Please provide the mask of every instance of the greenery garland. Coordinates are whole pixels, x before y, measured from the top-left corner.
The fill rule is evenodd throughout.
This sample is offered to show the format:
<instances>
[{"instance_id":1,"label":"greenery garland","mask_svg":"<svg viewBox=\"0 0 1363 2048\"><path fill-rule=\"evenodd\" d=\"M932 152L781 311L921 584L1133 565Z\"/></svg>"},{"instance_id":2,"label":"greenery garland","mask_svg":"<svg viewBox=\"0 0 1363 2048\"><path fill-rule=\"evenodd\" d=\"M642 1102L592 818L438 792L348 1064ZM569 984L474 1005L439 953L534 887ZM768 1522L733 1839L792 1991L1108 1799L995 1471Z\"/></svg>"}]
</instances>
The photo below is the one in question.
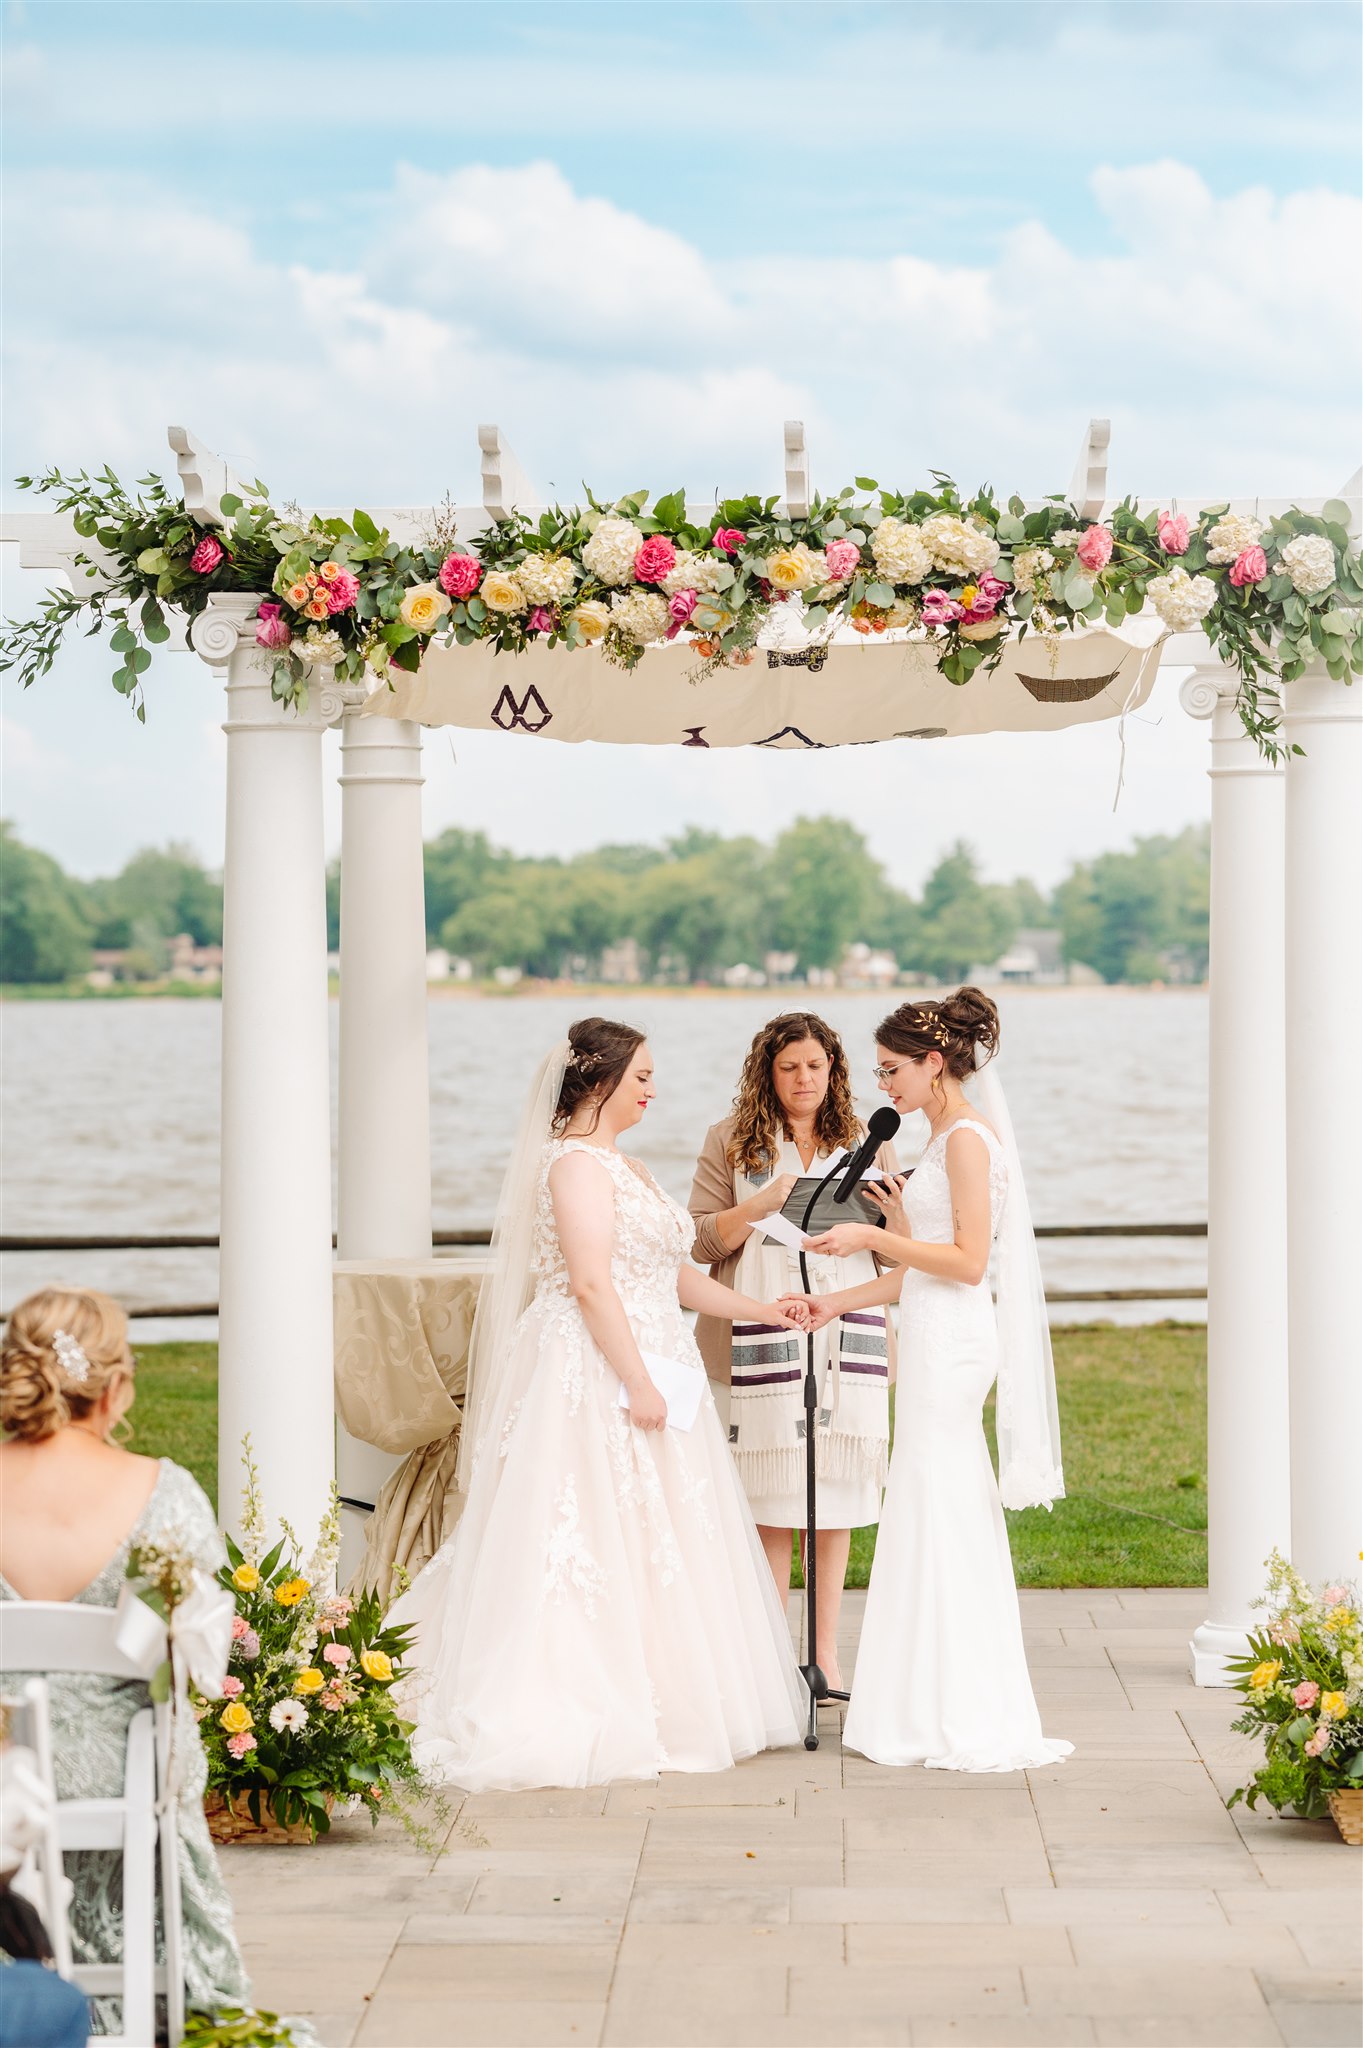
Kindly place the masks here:
<instances>
[{"instance_id":1,"label":"greenery garland","mask_svg":"<svg viewBox=\"0 0 1363 2048\"><path fill-rule=\"evenodd\" d=\"M941 674L958 686L997 664L1010 631L1048 641L1086 624L1118 625L1150 605L1172 631L1202 629L1215 653L1239 675L1238 707L1246 730L1270 759L1282 755L1280 687L1318 659L1338 681L1363 671L1363 566L1347 532L1348 506L1334 499L1317 516L1293 508L1264 523L1213 505L1196 516L1145 513L1128 497L1102 522L1088 522L1060 496L1029 512L1016 495L1001 508L987 486L966 501L950 478L933 472L933 488L904 494L864 477L795 518L774 498L727 499L696 525L680 490L650 501L646 492L495 522L461 546L448 502L416 541L398 542L361 510L348 521L275 510L263 483L221 499L222 525L199 523L156 475L142 478L131 496L107 466L96 475L19 477L19 487L51 496L95 549L78 557L88 588L49 592L38 614L0 632L0 669L16 668L25 686L47 672L69 628L108 633L119 663L112 682L143 718L142 680L154 645L169 638L168 607L195 616L220 592L262 592L255 637L271 658L274 697L304 708L314 667L327 666L342 683L417 669L431 639L519 654L532 644L601 646L608 659L631 669L649 646L684 637L706 670L747 662L774 607L793 604L816 642L847 626L867 636L906 630L935 644Z\"/></svg>"}]
</instances>

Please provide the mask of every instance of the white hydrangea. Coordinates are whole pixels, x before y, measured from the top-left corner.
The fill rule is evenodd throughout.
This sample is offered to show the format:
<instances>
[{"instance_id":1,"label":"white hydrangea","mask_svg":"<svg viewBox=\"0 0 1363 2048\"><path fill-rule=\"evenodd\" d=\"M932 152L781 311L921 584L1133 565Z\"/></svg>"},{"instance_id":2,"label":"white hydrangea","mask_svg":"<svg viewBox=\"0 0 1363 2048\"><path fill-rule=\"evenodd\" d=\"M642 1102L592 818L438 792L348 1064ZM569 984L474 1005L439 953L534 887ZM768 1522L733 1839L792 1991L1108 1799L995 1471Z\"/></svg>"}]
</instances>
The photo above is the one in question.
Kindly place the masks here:
<instances>
[{"instance_id":1,"label":"white hydrangea","mask_svg":"<svg viewBox=\"0 0 1363 2048\"><path fill-rule=\"evenodd\" d=\"M1058 529L1052 537L1056 545L1062 547L1076 546L1082 536L1080 529L1066 529Z\"/></svg>"},{"instance_id":2,"label":"white hydrangea","mask_svg":"<svg viewBox=\"0 0 1363 2048\"><path fill-rule=\"evenodd\" d=\"M572 593L576 579L576 569L572 561L564 556L541 553L530 553L516 566L514 574L529 604L547 606L560 603Z\"/></svg>"},{"instance_id":3,"label":"white hydrangea","mask_svg":"<svg viewBox=\"0 0 1363 2048\"><path fill-rule=\"evenodd\" d=\"M1014 556L1013 569L1015 586L1019 591L1029 592L1033 590L1038 579L1042 578L1054 567L1055 557L1048 548L1027 548L1018 551Z\"/></svg>"},{"instance_id":4,"label":"white hydrangea","mask_svg":"<svg viewBox=\"0 0 1363 2048\"><path fill-rule=\"evenodd\" d=\"M700 555L683 549L678 551L674 567L662 581L661 588L664 594L670 596L680 591L693 589L702 594L713 593L721 587L718 577L727 565L714 556Z\"/></svg>"},{"instance_id":5,"label":"white hydrangea","mask_svg":"<svg viewBox=\"0 0 1363 2048\"><path fill-rule=\"evenodd\" d=\"M1174 631L1186 631L1198 625L1212 609L1216 601L1216 585L1209 579L1200 575L1191 577L1181 566L1176 566L1168 572L1153 579L1148 586L1148 594L1160 618Z\"/></svg>"},{"instance_id":6,"label":"white hydrangea","mask_svg":"<svg viewBox=\"0 0 1363 2048\"><path fill-rule=\"evenodd\" d=\"M1281 549L1281 560L1297 593L1308 596L1317 594L1331 587L1337 578L1333 545L1325 535L1309 533L1298 536Z\"/></svg>"},{"instance_id":7,"label":"white hydrangea","mask_svg":"<svg viewBox=\"0 0 1363 2048\"><path fill-rule=\"evenodd\" d=\"M993 536L972 523L951 514L935 514L922 523L920 534L934 565L942 571L965 576L979 576L991 570L999 560L1000 548Z\"/></svg>"},{"instance_id":8,"label":"white hydrangea","mask_svg":"<svg viewBox=\"0 0 1363 2048\"><path fill-rule=\"evenodd\" d=\"M1245 549L1258 543L1265 529L1262 522L1253 517L1229 514L1213 525L1208 534L1209 547L1208 559L1211 564L1232 564Z\"/></svg>"},{"instance_id":9,"label":"white hydrangea","mask_svg":"<svg viewBox=\"0 0 1363 2048\"><path fill-rule=\"evenodd\" d=\"M631 520L609 516L601 520L582 549L583 566L601 583L609 585L623 585L632 581L634 558L643 540L642 532Z\"/></svg>"},{"instance_id":10,"label":"white hydrangea","mask_svg":"<svg viewBox=\"0 0 1363 2048\"><path fill-rule=\"evenodd\" d=\"M295 637L291 649L308 665L333 665L341 659L344 652L344 641L336 631L314 625L309 627L302 639Z\"/></svg>"},{"instance_id":11,"label":"white hydrangea","mask_svg":"<svg viewBox=\"0 0 1363 2048\"><path fill-rule=\"evenodd\" d=\"M922 582L930 572L933 563L921 528L916 525L891 516L882 520L871 535L871 552L877 571L889 582L914 584Z\"/></svg>"},{"instance_id":12,"label":"white hydrangea","mask_svg":"<svg viewBox=\"0 0 1363 2048\"><path fill-rule=\"evenodd\" d=\"M671 621L666 599L656 591L637 589L616 595L611 599L611 625L641 647L664 638Z\"/></svg>"}]
</instances>

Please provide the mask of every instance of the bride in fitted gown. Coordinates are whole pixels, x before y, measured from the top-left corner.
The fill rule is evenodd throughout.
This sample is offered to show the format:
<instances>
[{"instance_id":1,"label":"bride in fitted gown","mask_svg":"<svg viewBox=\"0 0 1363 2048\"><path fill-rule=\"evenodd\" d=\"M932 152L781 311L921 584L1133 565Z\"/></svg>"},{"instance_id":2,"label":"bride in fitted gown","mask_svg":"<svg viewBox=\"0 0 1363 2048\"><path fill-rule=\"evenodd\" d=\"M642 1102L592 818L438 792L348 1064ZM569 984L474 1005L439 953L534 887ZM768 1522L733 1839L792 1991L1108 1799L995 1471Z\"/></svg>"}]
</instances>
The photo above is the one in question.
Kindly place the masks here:
<instances>
[{"instance_id":1,"label":"bride in fitted gown","mask_svg":"<svg viewBox=\"0 0 1363 2048\"><path fill-rule=\"evenodd\" d=\"M786 1623L681 1305L790 1325L790 1313L734 1295L686 1263L693 1232L690 1215L613 1142L652 1096L651 1059L637 1033L589 1019L542 1067L499 1211L497 1271L485 1287L473 1344L473 1382L459 1477L468 1499L454 1533L391 1611L390 1620L415 1624L415 1674L402 1703L416 1722L415 1753L439 1778L470 1790L584 1785L653 1777L661 1770L713 1772L761 1749L797 1740L804 1696ZM696 1376L701 1409L691 1430L665 1426L666 1406L645 1369L644 1353L658 1354ZM588 1087L593 1070L620 1081L613 1092ZM621 1079L612 1031L631 1041Z\"/></svg>"}]
</instances>

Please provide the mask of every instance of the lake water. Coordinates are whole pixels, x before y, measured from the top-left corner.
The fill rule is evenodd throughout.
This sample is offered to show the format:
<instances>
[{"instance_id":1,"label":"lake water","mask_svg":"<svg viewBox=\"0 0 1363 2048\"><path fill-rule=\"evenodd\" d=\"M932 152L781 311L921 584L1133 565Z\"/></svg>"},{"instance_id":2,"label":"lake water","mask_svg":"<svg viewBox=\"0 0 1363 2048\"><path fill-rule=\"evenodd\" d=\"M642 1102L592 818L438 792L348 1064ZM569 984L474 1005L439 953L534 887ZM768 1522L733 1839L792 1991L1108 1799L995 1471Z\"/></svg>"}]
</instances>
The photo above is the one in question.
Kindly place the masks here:
<instances>
[{"instance_id":1,"label":"lake water","mask_svg":"<svg viewBox=\"0 0 1363 2048\"><path fill-rule=\"evenodd\" d=\"M213 1000L15 1002L3 1006L4 1229L11 1233L215 1233L217 1226L219 1007ZM1001 999L1006 1084L1037 1223L1161 1222L1205 1219L1207 1022L1205 993L1119 990L1008 992ZM704 1129L728 1109L749 1039L772 1013L797 1001L794 991L631 998L627 989L603 1001L568 995L430 1001L434 1217L438 1228L487 1224L528 1077L540 1054L576 1015L605 1006L647 1031L657 1064L658 1099L630 1141L668 1189L684 1201ZM113 1253L10 1256L4 1264L4 1306L41 1283L64 1278L105 1287L130 1301L198 1302L217 1298L215 1253ZM1203 1240L1045 1241L1042 1260L1050 1287L1202 1286L1206 1278ZM890 1005L881 995L821 995L817 1008L845 1037L862 1114L876 1105L871 1031ZM143 1325L142 1336L212 1333L212 1323ZM1155 1304L1124 1311L1105 1305L1091 1313L1143 1320L1165 1312ZM901 1158L911 1164L926 1134L907 1125L900 1138ZM1202 1305L1188 1302L1168 1312L1200 1319ZM333 1107L337 1009L332 1003ZM1064 1308L1065 1320L1089 1315L1088 1309Z\"/></svg>"}]
</instances>

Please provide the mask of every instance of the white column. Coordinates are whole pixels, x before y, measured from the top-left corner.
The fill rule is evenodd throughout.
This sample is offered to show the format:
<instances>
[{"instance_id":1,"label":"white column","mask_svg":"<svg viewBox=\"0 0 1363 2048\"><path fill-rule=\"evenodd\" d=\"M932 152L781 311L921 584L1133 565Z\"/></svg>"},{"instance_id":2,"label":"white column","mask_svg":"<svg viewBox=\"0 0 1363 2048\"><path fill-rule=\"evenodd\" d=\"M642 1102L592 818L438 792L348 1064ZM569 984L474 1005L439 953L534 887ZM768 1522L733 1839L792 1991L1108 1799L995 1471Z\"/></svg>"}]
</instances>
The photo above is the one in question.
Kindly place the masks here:
<instances>
[{"instance_id":1,"label":"white column","mask_svg":"<svg viewBox=\"0 0 1363 2048\"><path fill-rule=\"evenodd\" d=\"M338 1144L338 1256L343 1259L394 1260L429 1257L432 1249L425 910L421 799L421 728L413 722L371 718L351 706L342 721L342 841L340 907L340 1030ZM336 1428L338 1485L343 1498L341 1578L345 1583L361 1565L366 1514L346 1502L374 1503L399 1458L352 1438L338 1421Z\"/></svg>"},{"instance_id":2,"label":"white column","mask_svg":"<svg viewBox=\"0 0 1363 2048\"><path fill-rule=\"evenodd\" d=\"M227 669L227 783L224 891L218 1468L220 1517L227 1528L236 1527L241 1487L241 1440L249 1431L271 1523L286 1516L309 1546L328 1501L334 1466L329 1071L320 692L302 715L272 700L268 667L257 658L250 621L257 598L221 597L193 623L191 642L208 663Z\"/></svg>"},{"instance_id":3,"label":"white column","mask_svg":"<svg viewBox=\"0 0 1363 2048\"><path fill-rule=\"evenodd\" d=\"M1338 682L1320 665L1286 687L1287 739L1304 752L1288 762L1286 819L1288 1208L1288 1259L1293 1563L1310 1580L1354 1577L1363 1536L1360 1445L1363 1441L1363 1182L1363 1090L1360 1086L1363 1027L1363 681Z\"/></svg>"},{"instance_id":4,"label":"white column","mask_svg":"<svg viewBox=\"0 0 1363 2048\"><path fill-rule=\"evenodd\" d=\"M1286 1545L1289 1531L1285 1127L1279 1080L1285 1065L1283 894L1284 778L1245 734L1235 707L1236 677L1220 664L1199 668L1180 691L1186 711L1212 721L1209 1042L1208 1329L1208 1615L1190 1643L1194 1683L1207 1686L1226 1684L1225 1659L1244 1653L1269 1550Z\"/></svg>"},{"instance_id":5,"label":"white column","mask_svg":"<svg viewBox=\"0 0 1363 2048\"><path fill-rule=\"evenodd\" d=\"M371 718L351 708L342 723L342 799L338 1254L342 1259L428 1257L431 1250L431 1212L426 957L421 799L421 730L414 722Z\"/></svg>"}]
</instances>

